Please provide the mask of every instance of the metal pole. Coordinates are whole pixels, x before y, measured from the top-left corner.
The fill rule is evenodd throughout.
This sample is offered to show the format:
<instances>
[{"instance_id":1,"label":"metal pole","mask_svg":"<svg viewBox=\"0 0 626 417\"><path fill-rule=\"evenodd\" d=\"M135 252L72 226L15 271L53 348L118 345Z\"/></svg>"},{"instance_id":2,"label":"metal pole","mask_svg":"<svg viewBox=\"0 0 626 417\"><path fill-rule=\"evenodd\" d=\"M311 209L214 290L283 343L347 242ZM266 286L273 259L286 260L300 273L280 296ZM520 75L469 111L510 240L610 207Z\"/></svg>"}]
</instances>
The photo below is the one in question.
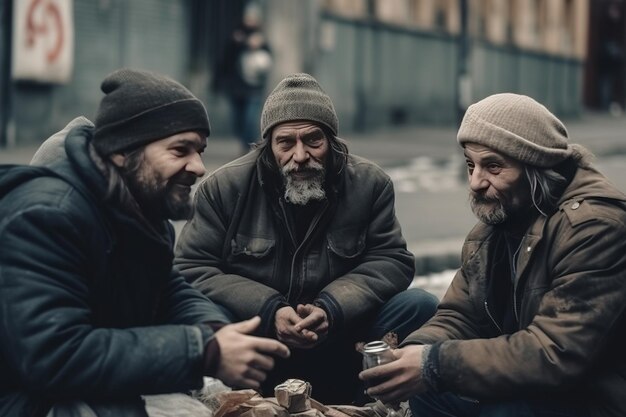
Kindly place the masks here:
<instances>
[{"instance_id":1,"label":"metal pole","mask_svg":"<svg viewBox=\"0 0 626 417\"><path fill-rule=\"evenodd\" d=\"M468 28L468 0L459 0L460 16L460 30L458 50L457 79L457 106L456 110L457 116L457 127L460 125L466 109L471 101L471 78L469 72L469 65L470 43Z\"/></svg>"},{"instance_id":2,"label":"metal pole","mask_svg":"<svg viewBox=\"0 0 626 417\"><path fill-rule=\"evenodd\" d=\"M0 15L0 26L2 29L0 50L1 54L0 59L0 147L6 147L9 142L9 135L8 128L12 113L11 109L12 99L11 76L12 31L12 19L13 17L12 0L2 0Z\"/></svg>"}]
</instances>

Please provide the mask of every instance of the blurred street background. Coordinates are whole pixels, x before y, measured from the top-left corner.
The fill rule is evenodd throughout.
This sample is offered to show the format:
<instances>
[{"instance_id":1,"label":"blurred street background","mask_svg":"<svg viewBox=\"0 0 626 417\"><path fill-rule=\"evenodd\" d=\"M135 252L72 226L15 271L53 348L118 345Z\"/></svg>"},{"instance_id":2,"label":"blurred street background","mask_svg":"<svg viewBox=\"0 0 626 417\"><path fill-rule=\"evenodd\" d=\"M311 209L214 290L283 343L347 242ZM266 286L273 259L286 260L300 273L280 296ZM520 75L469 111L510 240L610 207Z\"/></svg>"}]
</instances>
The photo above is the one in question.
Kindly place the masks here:
<instances>
[{"instance_id":1,"label":"blurred street background","mask_svg":"<svg viewBox=\"0 0 626 417\"><path fill-rule=\"evenodd\" d=\"M339 116L341 136L349 141L351 151L379 163L394 180L396 191L396 211L411 250L415 253L420 285L431 285L439 295L458 263L462 240L475 221L468 206L463 158L455 140L458 123L468 105L493 93L509 91L529 95L549 108L566 123L572 141L584 144L597 155L597 166L621 189L626 191L626 63L626 0L125 0L0 0L0 163L27 163L40 143L79 114L93 119L102 95L98 84L108 73L122 66L166 73L189 87L207 106L213 130L205 157L209 172L240 155L242 147L236 137L224 73L224 56L238 27L250 17L258 19L271 54L271 65L261 92L263 98L285 74L304 71L313 74L332 97Z\"/></svg>"}]
</instances>

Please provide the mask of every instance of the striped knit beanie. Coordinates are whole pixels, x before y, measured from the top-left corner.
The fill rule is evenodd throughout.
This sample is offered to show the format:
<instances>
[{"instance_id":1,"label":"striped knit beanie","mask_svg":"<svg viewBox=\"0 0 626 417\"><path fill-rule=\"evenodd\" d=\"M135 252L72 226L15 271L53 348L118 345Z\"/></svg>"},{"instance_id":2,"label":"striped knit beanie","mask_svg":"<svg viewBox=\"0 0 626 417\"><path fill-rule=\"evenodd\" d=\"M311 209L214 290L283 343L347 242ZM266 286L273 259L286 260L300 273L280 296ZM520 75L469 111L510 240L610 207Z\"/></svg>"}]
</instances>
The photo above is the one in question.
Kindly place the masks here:
<instances>
[{"instance_id":1,"label":"striped knit beanie","mask_svg":"<svg viewBox=\"0 0 626 417\"><path fill-rule=\"evenodd\" d=\"M463 119L457 135L458 142L462 147L467 143L476 143L487 147L528 165L544 168L552 167L573 156L574 150L568 143L568 133L562 122L551 113L548 109L531 98L527 96L508 93L503 93L490 96L470 106L467 110Z\"/></svg>"},{"instance_id":2,"label":"striped knit beanie","mask_svg":"<svg viewBox=\"0 0 626 417\"><path fill-rule=\"evenodd\" d=\"M315 78L308 74L299 73L290 75L283 79L270 94L265 102L261 117L261 131L264 138L268 135L272 128L281 123L299 120L306 120L320 123L329 128L336 137L338 129L338 119L331 99L323 90Z\"/></svg>"},{"instance_id":3,"label":"striped knit beanie","mask_svg":"<svg viewBox=\"0 0 626 417\"><path fill-rule=\"evenodd\" d=\"M105 94L101 101L95 120L95 127L93 143L97 151L104 156L139 147L158 140L186 131L196 131L208 137L210 130L209 119L204 106L191 92L179 83L168 77L151 72L128 69L120 69L108 75L101 84L101 89Z\"/></svg>"}]
</instances>

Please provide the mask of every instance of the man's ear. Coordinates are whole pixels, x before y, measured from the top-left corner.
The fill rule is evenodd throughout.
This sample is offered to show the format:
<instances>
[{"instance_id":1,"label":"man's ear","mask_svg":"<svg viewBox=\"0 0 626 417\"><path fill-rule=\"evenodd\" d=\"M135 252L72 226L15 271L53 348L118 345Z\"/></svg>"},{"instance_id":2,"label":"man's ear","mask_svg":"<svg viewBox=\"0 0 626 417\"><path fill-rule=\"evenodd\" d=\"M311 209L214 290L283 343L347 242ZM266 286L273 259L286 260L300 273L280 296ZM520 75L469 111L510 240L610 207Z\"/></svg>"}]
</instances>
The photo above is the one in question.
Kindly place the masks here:
<instances>
[{"instance_id":1,"label":"man's ear","mask_svg":"<svg viewBox=\"0 0 626 417\"><path fill-rule=\"evenodd\" d=\"M119 153L115 153L110 156L110 160L119 168L123 167L125 162L126 156L123 154Z\"/></svg>"}]
</instances>

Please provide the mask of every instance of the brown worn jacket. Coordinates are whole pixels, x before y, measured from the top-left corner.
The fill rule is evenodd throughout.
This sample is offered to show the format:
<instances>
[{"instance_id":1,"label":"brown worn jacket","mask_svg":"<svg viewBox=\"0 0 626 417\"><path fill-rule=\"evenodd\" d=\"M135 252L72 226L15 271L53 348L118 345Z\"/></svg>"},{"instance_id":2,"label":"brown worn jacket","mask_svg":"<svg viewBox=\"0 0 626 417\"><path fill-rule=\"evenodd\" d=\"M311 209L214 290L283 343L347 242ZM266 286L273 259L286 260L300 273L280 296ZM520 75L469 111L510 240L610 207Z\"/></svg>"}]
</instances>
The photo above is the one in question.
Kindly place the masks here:
<instances>
[{"instance_id":1,"label":"brown worn jacket","mask_svg":"<svg viewBox=\"0 0 626 417\"><path fill-rule=\"evenodd\" d=\"M481 399L531 398L541 396L570 398L589 408L593 416L626 416L626 196L615 188L603 175L592 169L579 168L560 200L558 210L548 217L540 216L528 229L522 241L515 280L514 300L519 329L511 334L502 334L487 302L487 292L491 280L510 278L489 276L489 246L494 234L494 227L479 223L468 235L462 250L462 266L455 276L434 317L421 328L410 335L403 343L438 344L438 385L440 389Z\"/></svg>"}]
</instances>

